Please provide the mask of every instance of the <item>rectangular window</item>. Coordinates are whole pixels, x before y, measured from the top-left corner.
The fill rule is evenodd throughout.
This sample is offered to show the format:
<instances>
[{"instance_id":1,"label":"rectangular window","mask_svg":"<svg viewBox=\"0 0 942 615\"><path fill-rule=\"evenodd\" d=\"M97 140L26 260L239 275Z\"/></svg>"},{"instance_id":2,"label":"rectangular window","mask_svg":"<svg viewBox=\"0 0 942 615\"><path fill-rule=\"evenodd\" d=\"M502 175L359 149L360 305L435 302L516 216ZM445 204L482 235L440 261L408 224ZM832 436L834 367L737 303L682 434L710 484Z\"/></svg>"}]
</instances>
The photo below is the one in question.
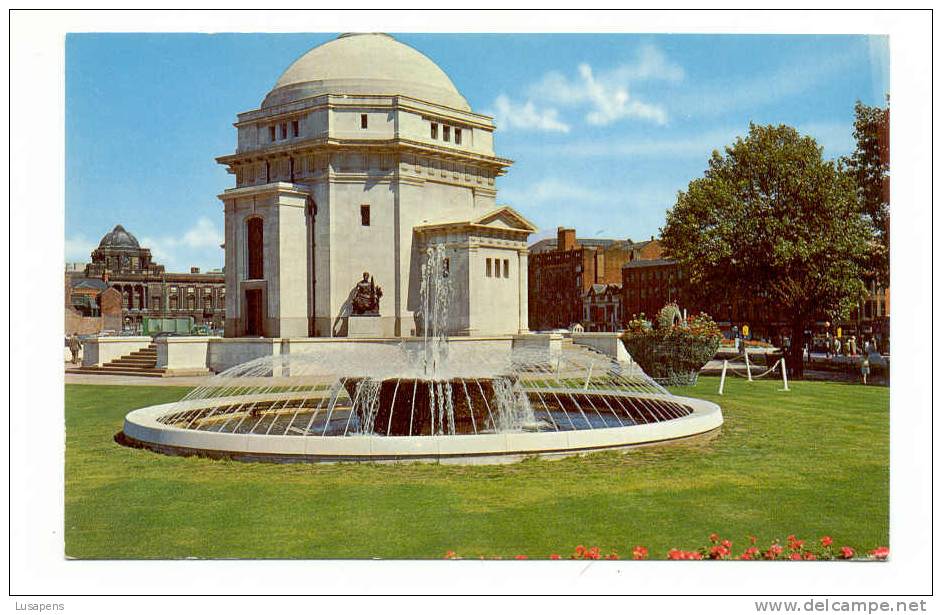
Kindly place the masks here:
<instances>
[{"instance_id":1,"label":"rectangular window","mask_svg":"<svg viewBox=\"0 0 942 615\"><path fill-rule=\"evenodd\" d=\"M267 128L269 128L269 141L273 143L276 139L276 129L275 125L271 125Z\"/></svg>"},{"instance_id":2,"label":"rectangular window","mask_svg":"<svg viewBox=\"0 0 942 615\"><path fill-rule=\"evenodd\" d=\"M282 139L286 139L287 137L287 123L283 121L280 125L280 138Z\"/></svg>"},{"instance_id":3,"label":"rectangular window","mask_svg":"<svg viewBox=\"0 0 942 615\"><path fill-rule=\"evenodd\" d=\"M431 139L433 139L437 140L438 138L438 124L433 122L432 124L431 122L431 130L430 135Z\"/></svg>"},{"instance_id":4,"label":"rectangular window","mask_svg":"<svg viewBox=\"0 0 942 615\"><path fill-rule=\"evenodd\" d=\"M462 142L462 130L459 128L455 128L455 144L460 145Z\"/></svg>"},{"instance_id":5,"label":"rectangular window","mask_svg":"<svg viewBox=\"0 0 942 615\"><path fill-rule=\"evenodd\" d=\"M368 118L367 114L361 114L360 117L360 128L363 129L367 129L368 125Z\"/></svg>"},{"instance_id":6,"label":"rectangular window","mask_svg":"<svg viewBox=\"0 0 942 615\"><path fill-rule=\"evenodd\" d=\"M504 259L503 276L505 278L509 278L509 259Z\"/></svg>"},{"instance_id":7,"label":"rectangular window","mask_svg":"<svg viewBox=\"0 0 942 615\"><path fill-rule=\"evenodd\" d=\"M361 226L370 226L370 205L361 205L360 209L361 219Z\"/></svg>"},{"instance_id":8,"label":"rectangular window","mask_svg":"<svg viewBox=\"0 0 942 615\"><path fill-rule=\"evenodd\" d=\"M291 123L292 127L292 137L298 137L299 135L299 121L294 119Z\"/></svg>"},{"instance_id":9,"label":"rectangular window","mask_svg":"<svg viewBox=\"0 0 942 615\"><path fill-rule=\"evenodd\" d=\"M486 262L486 277L492 277L492 259L487 257Z\"/></svg>"},{"instance_id":10,"label":"rectangular window","mask_svg":"<svg viewBox=\"0 0 942 615\"><path fill-rule=\"evenodd\" d=\"M446 143L450 141L450 126L444 125L443 128L443 139Z\"/></svg>"},{"instance_id":11,"label":"rectangular window","mask_svg":"<svg viewBox=\"0 0 942 615\"><path fill-rule=\"evenodd\" d=\"M494 259L494 277L498 277L499 278L501 274L501 263L500 259Z\"/></svg>"}]
</instances>

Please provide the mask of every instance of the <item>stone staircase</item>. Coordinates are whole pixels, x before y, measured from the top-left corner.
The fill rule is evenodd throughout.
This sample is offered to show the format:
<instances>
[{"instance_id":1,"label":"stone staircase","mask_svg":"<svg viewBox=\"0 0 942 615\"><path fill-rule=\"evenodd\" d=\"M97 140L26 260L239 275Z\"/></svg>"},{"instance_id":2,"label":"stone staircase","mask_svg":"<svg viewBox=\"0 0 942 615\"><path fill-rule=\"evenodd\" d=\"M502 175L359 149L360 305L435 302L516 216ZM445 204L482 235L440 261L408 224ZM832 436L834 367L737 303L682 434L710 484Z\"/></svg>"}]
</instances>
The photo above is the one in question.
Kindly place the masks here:
<instances>
[{"instance_id":1,"label":"stone staircase","mask_svg":"<svg viewBox=\"0 0 942 615\"><path fill-rule=\"evenodd\" d=\"M156 344L151 343L146 347L99 366L85 366L67 369L66 373L132 376L155 377L161 377L165 376L166 368L156 368L157 358Z\"/></svg>"}]
</instances>

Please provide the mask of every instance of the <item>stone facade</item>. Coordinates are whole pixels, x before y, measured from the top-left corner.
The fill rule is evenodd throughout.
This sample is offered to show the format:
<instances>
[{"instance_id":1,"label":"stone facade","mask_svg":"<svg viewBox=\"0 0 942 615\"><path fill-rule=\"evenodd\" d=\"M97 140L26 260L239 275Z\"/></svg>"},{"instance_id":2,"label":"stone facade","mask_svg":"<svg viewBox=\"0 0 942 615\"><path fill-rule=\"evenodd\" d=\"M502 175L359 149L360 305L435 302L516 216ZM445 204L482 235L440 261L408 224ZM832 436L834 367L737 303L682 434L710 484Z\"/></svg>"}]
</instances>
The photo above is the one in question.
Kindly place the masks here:
<instances>
[{"instance_id":1,"label":"stone facade","mask_svg":"<svg viewBox=\"0 0 942 615\"><path fill-rule=\"evenodd\" d=\"M527 329L526 310L519 305L526 296L526 237L536 229L511 209L496 205L495 178L503 174L512 162L495 155L492 143L493 121L472 111L444 73L425 56L383 34L345 36L309 51L285 72L259 109L239 114L237 152L217 159L235 176L236 186L219 195L225 206L227 314L225 335L278 337L347 336L353 288L366 271L384 291L376 326L383 336L418 335L419 283L425 248L436 243L447 244L454 274L470 281L454 285L459 292L453 301L452 334L514 334ZM510 266L498 293L471 282L483 278L488 259Z\"/></svg>"}]
</instances>

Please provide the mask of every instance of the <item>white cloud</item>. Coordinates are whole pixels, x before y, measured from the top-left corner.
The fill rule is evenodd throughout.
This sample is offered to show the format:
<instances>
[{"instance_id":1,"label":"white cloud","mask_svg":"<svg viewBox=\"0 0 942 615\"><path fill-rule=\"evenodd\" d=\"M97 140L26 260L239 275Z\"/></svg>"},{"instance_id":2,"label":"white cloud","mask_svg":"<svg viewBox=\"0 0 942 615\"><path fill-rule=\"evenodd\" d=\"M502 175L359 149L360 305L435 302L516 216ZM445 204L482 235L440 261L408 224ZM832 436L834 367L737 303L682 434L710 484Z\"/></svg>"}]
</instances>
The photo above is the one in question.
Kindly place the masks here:
<instances>
[{"instance_id":1,"label":"white cloud","mask_svg":"<svg viewBox=\"0 0 942 615\"><path fill-rule=\"evenodd\" d=\"M540 131L569 133L570 127L558 118L558 110L551 108L538 109L534 103L529 100L524 103L514 102L505 95L501 94L496 99L494 103L495 109L492 113L499 128L511 129L515 128L528 129L535 129Z\"/></svg>"},{"instance_id":2,"label":"white cloud","mask_svg":"<svg viewBox=\"0 0 942 615\"><path fill-rule=\"evenodd\" d=\"M640 47L633 62L619 65L609 70L596 72L588 63L579 64L576 75L570 78L556 70L548 73L529 89L531 97L560 105L586 108L584 119L591 125L607 125L626 118L644 120L663 126L668 120L668 114L664 106L640 100L631 91L632 84L643 81L656 81L679 82L685 77L683 68L667 59L657 48L648 45Z\"/></svg>"},{"instance_id":3,"label":"white cloud","mask_svg":"<svg viewBox=\"0 0 942 615\"><path fill-rule=\"evenodd\" d=\"M219 247L224 241L224 234L220 227L207 217L201 217L188 230L177 236L140 237L141 246L150 249L154 260L166 267L167 271L188 271L191 266L199 266L205 269L221 267L224 260L223 250Z\"/></svg>"},{"instance_id":4,"label":"white cloud","mask_svg":"<svg viewBox=\"0 0 942 615\"><path fill-rule=\"evenodd\" d=\"M66 262L90 262L90 256L92 251L97 247L97 243L93 242L80 233L71 237L65 238L65 248L64 253Z\"/></svg>"},{"instance_id":5,"label":"white cloud","mask_svg":"<svg viewBox=\"0 0 942 615\"><path fill-rule=\"evenodd\" d=\"M571 127L560 118L556 105L584 109L584 119L589 125L605 126L623 119L636 119L663 125L669 120L665 106L641 100L629 89L632 84L645 81L663 81L675 83L684 79L685 73L681 66L672 62L656 47L644 44L637 51L632 61L598 73L587 62L578 66L575 75L568 76L558 71L548 72L537 82L528 87L525 102L519 103L502 94L495 99L493 115L498 127L532 129L543 131L568 133Z\"/></svg>"}]
</instances>

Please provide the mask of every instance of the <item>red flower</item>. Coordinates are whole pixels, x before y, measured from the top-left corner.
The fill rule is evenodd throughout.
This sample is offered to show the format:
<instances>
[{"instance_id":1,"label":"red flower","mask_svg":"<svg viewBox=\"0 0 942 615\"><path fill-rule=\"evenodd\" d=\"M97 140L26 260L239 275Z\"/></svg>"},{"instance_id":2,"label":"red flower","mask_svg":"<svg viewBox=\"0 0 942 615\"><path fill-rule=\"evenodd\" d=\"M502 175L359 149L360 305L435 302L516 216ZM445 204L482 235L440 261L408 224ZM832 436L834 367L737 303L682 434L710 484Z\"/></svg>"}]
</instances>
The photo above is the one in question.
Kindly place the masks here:
<instances>
[{"instance_id":1,"label":"red flower","mask_svg":"<svg viewBox=\"0 0 942 615\"><path fill-rule=\"evenodd\" d=\"M597 547L593 547L586 552L586 558L596 560L600 559L599 547L595 546Z\"/></svg>"},{"instance_id":2,"label":"red flower","mask_svg":"<svg viewBox=\"0 0 942 615\"><path fill-rule=\"evenodd\" d=\"M633 558L635 560L642 560L647 559L649 553L647 548L639 545L634 548L632 552Z\"/></svg>"},{"instance_id":3,"label":"red flower","mask_svg":"<svg viewBox=\"0 0 942 615\"><path fill-rule=\"evenodd\" d=\"M606 557L605 559L610 560L619 560L620 558L616 551L612 550Z\"/></svg>"},{"instance_id":4,"label":"red flower","mask_svg":"<svg viewBox=\"0 0 942 615\"><path fill-rule=\"evenodd\" d=\"M711 533L709 537L710 541L714 543L716 543L718 540L718 535L715 533Z\"/></svg>"},{"instance_id":5,"label":"red flower","mask_svg":"<svg viewBox=\"0 0 942 615\"><path fill-rule=\"evenodd\" d=\"M678 560L682 559L683 552L677 549L672 549L667 553L668 559L674 560Z\"/></svg>"},{"instance_id":6,"label":"red flower","mask_svg":"<svg viewBox=\"0 0 942 615\"><path fill-rule=\"evenodd\" d=\"M524 555L516 555L515 558L517 560L524 560L528 559L528 556Z\"/></svg>"},{"instance_id":7,"label":"red flower","mask_svg":"<svg viewBox=\"0 0 942 615\"><path fill-rule=\"evenodd\" d=\"M849 559L853 557L855 553L853 549L847 546L845 546L840 549L841 554L841 558L845 559Z\"/></svg>"},{"instance_id":8,"label":"red flower","mask_svg":"<svg viewBox=\"0 0 942 615\"><path fill-rule=\"evenodd\" d=\"M801 554L797 552L795 552L790 555L790 559L793 560L801 560Z\"/></svg>"},{"instance_id":9,"label":"red flower","mask_svg":"<svg viewBox=\"0 0 942 615\"><path fill-rule=\"evenodd\" d=\"M730 540L726 539L727 540L723 540L721 544L726 548L730 550L732 546L732 542Z\"/></svg>"},{"instance_id":10,"label":"red flower","mask_svg":"<svg viewBox=\"0 0 942 615\"><path fill-rule=\"evenodd\" d=\"M883 560L887 559L888 555L889 555L889 551L888 547L882 546L884 547L879 547L870 552L870 555L878 559Z\"/></svg>"},{"instance_id":11,"label":"red flower","mask_svg":"<svg viewBox=\"0 0 942 615\"><path fill-rule=\"evenodd\" d=\"M817 560L817 559L816 555L812 552L809 551L804 554L804 559L809 561L813 560Z\"/></svg>"},{"instance_id":12,"label":"red flower","mask_svg":"<svg viewBox=\"0 0 942 615\"><path fill-rule=\"evenodd\" d=\"M560 560L561 558L562 557L558 554L551 554L549 557L550 560Z\"/></svg>"},{"instance_id":13,"label":"red flower","mask_svg":"<svg viewBox=\"0 0 942 615\"><path fill-rule=\"evenodd\" d=\"M455 551L450 550L444 555L444 559L457 559L457 555Z\"/></svg>"},{"instance_id":14,"label":"red flower","mask_svg":"<svg viewBox=\"0 0 942 615\"><path fill-rule=\"evenodd\" d=\"M829 536L823 536L820 540L822 546L826 547L830 547L832 543L833 542L831 537Z\"/></svg>"},{"instance_id":15,"label":"red flower","mask_svg":"<svg viewBox=\"0 0 942 615\"><path fill-rule=\"evenodd\" d=\"M578 545L575 550L573 557L573 559L583 559L585 555L586 551L583 545Z\"/></svg>"}]
</instances>

